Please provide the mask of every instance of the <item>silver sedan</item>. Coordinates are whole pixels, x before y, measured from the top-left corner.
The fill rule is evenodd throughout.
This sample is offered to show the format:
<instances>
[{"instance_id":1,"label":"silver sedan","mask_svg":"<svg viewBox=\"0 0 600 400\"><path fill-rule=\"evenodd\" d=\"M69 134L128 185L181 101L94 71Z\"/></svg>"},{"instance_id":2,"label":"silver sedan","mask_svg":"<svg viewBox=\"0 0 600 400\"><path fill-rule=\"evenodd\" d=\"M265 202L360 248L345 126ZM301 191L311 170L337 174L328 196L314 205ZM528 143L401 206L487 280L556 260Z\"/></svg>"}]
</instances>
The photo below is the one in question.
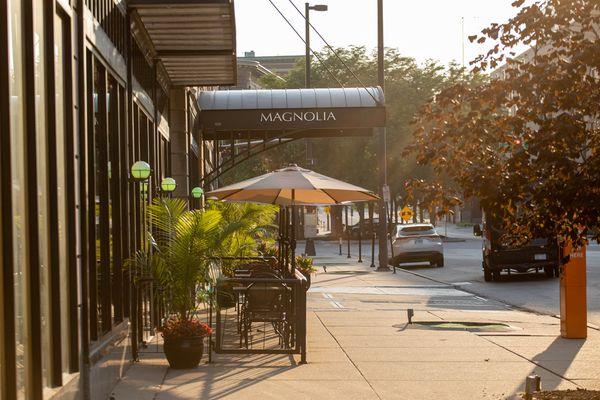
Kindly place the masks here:
<instances>
[{"instance_id":1,"label":"silver sedan","mask_svg":"<svg viewBox=\"0 0 600 400\"><path fill-rule=\"evenodd\" d=\"M397 267L400 263L427 262L438 267L444 267L443 247L442 240L431 224L408 224L406 225L397 225L392 237L392 246L393 253L392 263Z\"/></svg>"}]
</instances>

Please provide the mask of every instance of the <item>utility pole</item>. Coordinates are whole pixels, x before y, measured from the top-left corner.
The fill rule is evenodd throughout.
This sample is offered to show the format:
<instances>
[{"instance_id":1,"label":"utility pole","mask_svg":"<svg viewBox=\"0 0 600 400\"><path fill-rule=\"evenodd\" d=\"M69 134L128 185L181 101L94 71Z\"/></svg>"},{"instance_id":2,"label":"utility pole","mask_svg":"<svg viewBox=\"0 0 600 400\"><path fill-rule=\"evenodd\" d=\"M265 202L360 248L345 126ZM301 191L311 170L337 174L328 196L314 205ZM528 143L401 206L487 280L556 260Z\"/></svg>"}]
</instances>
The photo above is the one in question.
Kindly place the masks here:
<instances>
[{"instance_id":1,"label":"utility pole","mask_svg":"<svg viewBox=\"0 0 600 400\"><path fill-rule=\"evenodd\" d=\"M310 79L311 77L311 65L310 42L310 22L309 18L310 12L310 5L307 1L305 4L305 87L310 89L311 85Z\"/></svg>"},{"instance_id":2,"label":"utility pole","mask_svg":"<svg viewBox=\"0 0 600 400\"><path fill-rule=\"evenodd\" d=\"M462 67L465 68L465 46L464 23L464 17L465 16L461 17L461 39L462 59Z\"/></svg>"},{"instance_id":3,"label":"utility pole","mask_svg":"<svg viewBox=\"0 0 600 400\"><path fill-rule=\"evenodd\" d=\"M378 259L379 263L377 271L389 271L388 262L387 229L387 218L386 205L383 197L387 183L387 166L386 131L386 127L379 128L378 141L378 163L379 169L378 173L379 193L381 197L379 201L379 257ZM378 82L383 91L385 84L384 79L384 42L383 19L383 0L377 0L378 10L377 16L378 18Z\"/></svg>"}]
</instances>

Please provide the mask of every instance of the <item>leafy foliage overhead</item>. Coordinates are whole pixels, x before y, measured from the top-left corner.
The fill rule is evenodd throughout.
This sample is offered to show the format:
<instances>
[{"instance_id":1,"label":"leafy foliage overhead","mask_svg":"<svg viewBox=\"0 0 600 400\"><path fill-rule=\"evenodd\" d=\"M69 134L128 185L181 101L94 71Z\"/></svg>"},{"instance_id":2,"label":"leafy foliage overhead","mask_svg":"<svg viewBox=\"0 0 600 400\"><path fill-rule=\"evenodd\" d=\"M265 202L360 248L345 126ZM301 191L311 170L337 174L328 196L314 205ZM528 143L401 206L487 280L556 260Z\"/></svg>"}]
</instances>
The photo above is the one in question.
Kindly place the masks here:
<instances>
[{"instance_id":1,"label":"leafy foliage overhead","mask_svg":"<svg viewBox=\"0 0 600 400\"><path fill-rule=\"evenodd\" d=\"M597 239L600 214L600 79L600 2L596 0L539 0L524 6L524 0L517 0L512 5L519 8L516 15L505 24L493 24L471 39L480 43L491 43L490 50L473 61L474 71L481 72L501 66L491 73L494 79L477 86L459 82L444 89L421 109L414 126L414 140L406 156L416 156L420 164L433 167L437 178L420 184L420 190L436 189L439 204L448 204L448 196L451 192L442 181L447 178L459 186L464 195L478 197L486 210L504 217L506 223L525 240L535 237L550 237L569 238L581 244L587 232L594 231ZM517 56L514 49L524 44L531 49Z\"/></svg>"},{"instance_id":2,"label":"leafy foliage overhead","mask_svg":"<svg viewBox=\"0 0 600 400\"><path fill-rule=\"evenodd\" d=\"M387 48L385 55L386 100L388 115L387 144L388 148L388 178L392 194L404 194L404 181L409 177L429 177L431 168L416 165L414 157L404 157L401 153L410 139L410 122L419 108L443 88L459 81L481 80L481 77L466 74L463 68L455 63L445 67L432 59L420 65L413 58L401 56L397 50ZM235 168L225 182L234 182L294 163L376 191L377 162L376 155L377 142L374 137L312 138L316 165L306 165L306 141L299 141L286 144L249 161L241 168ZM327 50L319 54L326 68L314 57L311 69L312 87L338 87L338 80L346 87L361 87L359 83L332 51ZM364 47L352 47L335 49L339 56L352 70L365 86L377 86L377 61L376 52L370 52ZM285 77L286 81L267 75L260 82L267 88L302 88L305 84L305 66L303 60ZM327 69L335 75L335 80L329 73Z\"/></svg>"}]
</instances>

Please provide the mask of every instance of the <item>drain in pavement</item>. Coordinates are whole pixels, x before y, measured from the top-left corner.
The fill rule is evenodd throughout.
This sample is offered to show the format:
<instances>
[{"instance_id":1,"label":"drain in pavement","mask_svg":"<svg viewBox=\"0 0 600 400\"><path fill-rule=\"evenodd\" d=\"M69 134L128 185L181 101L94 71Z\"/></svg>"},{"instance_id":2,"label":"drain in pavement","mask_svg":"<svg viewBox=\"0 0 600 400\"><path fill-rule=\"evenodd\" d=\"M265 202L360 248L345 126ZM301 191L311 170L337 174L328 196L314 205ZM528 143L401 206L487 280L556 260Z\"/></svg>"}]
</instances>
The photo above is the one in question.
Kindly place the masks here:
<instances>
[{"instance_id":1,"label":"drain in pavement","mask_svg":"<svg viewBox=\"0 0 600 400\"><path fill-rule=\"evenodd\" d=\"M509 325L501 323L471 322L467 322L461 321L462 322L450 321L422 321L418 322L416 321L408 325L409 328L416 329L438 330L451 331L485 332L510 332L515 330L515 328ZM394 325L395 328L406 328L406 325L402 324L403 325Z\"/></svg>"}]
</instances>

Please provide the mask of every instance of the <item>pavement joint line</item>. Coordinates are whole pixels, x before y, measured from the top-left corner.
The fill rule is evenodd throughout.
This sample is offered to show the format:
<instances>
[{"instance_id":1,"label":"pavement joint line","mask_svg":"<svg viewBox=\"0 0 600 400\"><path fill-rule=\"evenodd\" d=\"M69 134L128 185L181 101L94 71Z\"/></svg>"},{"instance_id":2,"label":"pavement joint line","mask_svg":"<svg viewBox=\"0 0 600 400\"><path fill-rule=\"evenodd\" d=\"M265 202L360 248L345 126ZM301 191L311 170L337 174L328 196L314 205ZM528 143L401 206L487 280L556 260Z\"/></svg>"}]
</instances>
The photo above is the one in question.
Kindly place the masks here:
<instances>
[{"instance_id":1,"label":"pavement joint line","mask_svg":"<svg viewBox=\"0 0 600 400\"><path fill-rule=\"evenodd\" d=\"M417 276L435 282L439 283L443 285L457 287L462 287L459 285L457 285L439 280L432 278L423 274L422 274L402 268L399 267L395 270L399 271Z\"/></svg>"},{"instance_id":2,"label":"pavement joint line","mask_svg":"<svg viewBox=\"0 0 600 400\"><path fill-rule=\"evenodd\" d=\"M337 338L333 335L329 328L324 324L321 318L317 312L315 314L318 320L319 320L323 327L330 335L345 355L349 361L354 367L368 385L379 400L383 400L379 394L372 385L370 381L366 378L362 371L360 370L356 364L348 354L344 348L339 342Z\"/></svg>"},{"instance_id":3,"label":"pavement joint line","mask_svg":"<svg viewBox=\"0 0 600 400\"><path fill-rule=\"evenodd\" d=\"M341 309L346 308L340 304L342 303L340 303L336 301L332 300L331 302L330 300L330 304L332 304L332 306L336 308Z\"/></svg>"},{"instance_id":4,"label":"pavement joint line","mask_svg":"<svg viewBox=\"0 0 600 400\"><path fill-rule=\"evenodd\" d=\"M545 370L556 376L573 384L579 388L583 389L584 387L578 384L572 379L567 378L537 362L534 361L516 352L509 348L488 339L484 336L476 335L483 338L482 339L487 341L519 357L520 357L536 366Z\"/></svg>"},{"instance_id":5,"label":"pavement joint line","mask_svg":"<svg viewBox=\"0 0 600 400\"><path fill-rule=\"evenodd\" d=\"M167 375L170 368L168 367L166 368L160 383L157 387L157 389L152 398L153 400L157 400L161 390L166 380Z\"/></svg>"},{"instance_id":6,"label":"pavement joint line","mask_svg":"<svg viewBox=\"0 0 600 400\"><path fill-rule=\"evenodd\" d=\"M329 293L321 293L324 295L322 296L331 301L328 302L335 308L341 309L345 308L342 304L337 301L335 301L333 295Z\"/></svg>"},{"instance_id":7,"label":"pavement joint line","mask_svg":"<svg viewBox=\"0 0 600 400\"><path fill-rule=\"evenodd\" d=\"M495 333L483 332L474 332L477 336L486 337L504 337L508 336L513 337L547 337L556 338L556 335L536 334L513 333L509 332L499 332Z\"/></svg>"}]
</instances>

